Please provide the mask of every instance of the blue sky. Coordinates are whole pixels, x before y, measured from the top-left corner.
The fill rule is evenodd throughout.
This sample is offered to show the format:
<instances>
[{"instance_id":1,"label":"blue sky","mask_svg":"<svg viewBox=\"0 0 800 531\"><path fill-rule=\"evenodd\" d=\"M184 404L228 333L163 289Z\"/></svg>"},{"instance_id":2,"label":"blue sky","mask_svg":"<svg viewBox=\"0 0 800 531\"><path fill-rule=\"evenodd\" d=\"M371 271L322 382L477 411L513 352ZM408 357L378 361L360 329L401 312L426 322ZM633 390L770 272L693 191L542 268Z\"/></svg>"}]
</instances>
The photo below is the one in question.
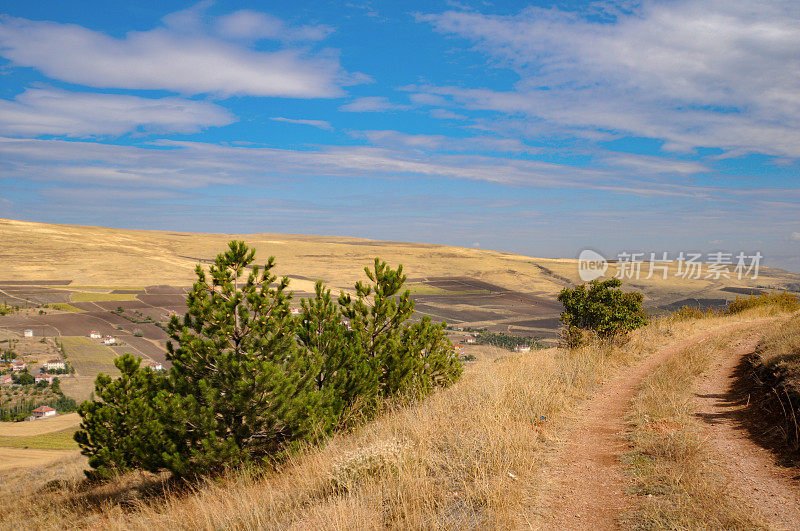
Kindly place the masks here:
<instances>
[{"instance_id":1,"label":"blue sky","mask_svg":"<svg viewBox=\"0 0 800 531\"><path fill-rule=\"evenodd\" d=\"M0 4L0 218L169 230L330 234L472 246L540 256L574 257L587 246L612 256L622 251L762 252L765 264L800 271L800 128L800 8L796 1L528 2L142 2L108 3L44 0Z\"/></svg>"}]
</instances>

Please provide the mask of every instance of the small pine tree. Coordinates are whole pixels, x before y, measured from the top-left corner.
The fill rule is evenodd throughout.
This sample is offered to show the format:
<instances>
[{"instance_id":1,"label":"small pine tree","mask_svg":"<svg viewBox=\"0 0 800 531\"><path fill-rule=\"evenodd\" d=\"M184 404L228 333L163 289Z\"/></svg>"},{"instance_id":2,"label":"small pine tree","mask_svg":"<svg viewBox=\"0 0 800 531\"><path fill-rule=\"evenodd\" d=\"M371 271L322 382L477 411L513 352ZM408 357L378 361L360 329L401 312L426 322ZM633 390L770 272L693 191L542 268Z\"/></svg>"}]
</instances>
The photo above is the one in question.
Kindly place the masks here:
<instances>
[{"instance_id":1,"label":"small pine tree","mask_svg":"<svg viewBox=\"0 0 800 531\"><path fill-rule=\"evenodd\" d=\"M358 347L379 371L378 392L380 396L389 397L401 394L427 393L434 385L445 385L457 379L462 369L460 361L454 356L452 346L445 336L445 324L433 325L427 317L411 327L406 323L414 314L414 303L408 290L400 292L406 280L401 264L395 271L376 257L373 269L364 268L371 285L359 281L355 286L356 298L344 292L339 299L343 315L350 320L354 340L358 342Z\"/></svg>"},{"instance_id":2,"label":"small pine tree","mask_svg":"<svg viewBox=\"0 0 800 531\"><path fill-rule=\"evenodd\" d=\"M232 241L227 252L217 257L207 276L199 265L196 272L198 279L187 297L188 311L182 324L174 315L168 327L172 341L168 346L168 358L174 363L169 375L171 392L158 398L166 414L172 445L164 454L166 466L178 476L211 473L230 467L235 467L275 453L286 443L312 436L317 424L318 396L308 385L315 373L312 361L295 346L296 326L289 307L288 277L278 280L272 272L275 265L272 256L262 270L257 265L245 276L254 261L255 252L242 242Z\"/></svg>"},{"instance_id":3,"label":"small pine tree","mask_svg":"<svg viewBox=\"0 0 800 531\"><path fill-rule=\"evenodd\" d=\"M412 367L407 358L399 354L398 349L402 324L413 315L414 305L408 290L397 296L406 280L401 264L395 271L376 258L373 271L367 266L364 270L372 285L360 281L355 284L355 298L346 292L340 295L339 301L343 314L350 322L354 338L358 343L359 347L380 371L378 389L380 395L385 397L395 395L401 383Z\"/></svg>"},{"instance_id":4,"label":"small pine tree","mask_svg":"<svg viewBox=\"0 0 800 531\"><path fill-rule=\"evenodd\" d=\"M84 401L77 410L82 418L80 429L74 437L93 470L85 473L91 478L107 478L117 473L139 468L155 472L163 466L160 456L165 443L164 430L160 418L152 402L152 398L163 385L163 379L147 370L140 368L141 359L125 353L113 362L120 371L120 377L115 379L103 374L98 375L95 385L95 395L100 400Z\"/></svg>"},{"instance_id":5,"label":"small pine tree","mask_svg":"<svg viewBox=\"0 0 800 531\"><path fill-rule=\"evenodd\" d=\"M325 288L321 282L317 282L315 288L315 298L301 300L302 312L298 319L298 342L314 360L315 374L313 385L320 394L320 407L326 410L323 416L330 421L326 431L348 424L352 420L373 407L378 397L378 368L375 359L366 355L360 342L355 340L355 332L347 328L340 306L331 298L330 290Z\"/></svg>"}]
</instances>

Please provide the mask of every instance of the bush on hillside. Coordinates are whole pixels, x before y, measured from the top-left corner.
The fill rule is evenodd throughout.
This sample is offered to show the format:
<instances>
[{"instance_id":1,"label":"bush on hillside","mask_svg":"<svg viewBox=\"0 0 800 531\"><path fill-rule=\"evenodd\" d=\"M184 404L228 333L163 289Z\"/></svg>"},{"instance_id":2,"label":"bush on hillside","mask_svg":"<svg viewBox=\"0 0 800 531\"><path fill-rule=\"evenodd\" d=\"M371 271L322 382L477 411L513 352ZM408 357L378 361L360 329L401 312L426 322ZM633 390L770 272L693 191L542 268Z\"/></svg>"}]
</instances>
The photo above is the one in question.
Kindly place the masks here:
<instances>
[{"instance_id":1,"label":"bush on hillside","mask_svg":"<svg viewBox=\"0 0 800 531\"><path fill-rule=\"evenodd\" d=\"M592 280L588 285L581 285L574 288L563 288L557 299L565 306L560 318L566 330L565 336L568 346L579 346L583 340L581 330L591 330L604 339L613 338L645 325L648 317L642 308L643 294L634 292L628 293L619 289L622 283L618 278L613 278L606 280Z\"/></svg>"},{"instance_id":2,"label":"bush on hillside","mask_svg":"<svg viewBox=\"0 0 800 531\"><path fill-rule=\"evenodd\" d=\"M730 302L725 310L725 314L730 315L738 313L753 308L763 306L771 306L782 311L795 311L800 309L800 300L797 295L786 292L772 292L744 298L737 297L734 301Z\"/></svg>"},{"instance_id":3,"label":"bush on hillside","mask_svg":"<svg viewBox=\"0 0 800 531\"><path fill-rule=\"evenodd\" d=\"M82 429L75 437L98 477L137 468L153 471L167 469L179 476L205 475L278 457L297 443L313 441L357 420L371 417L384 399L401 396L419 397L455 381L463 370L441 326L427 320L409 324L415 306L408 292L399 293L406 279L401 267L395 270L376 259L374 269L365 269L371 284L356 283L354 296L344 294L335 302L320 282L313 298L303 301L301 316L292 317L287 277L276 279L274 257L262 268L253 265L255 252L236 240L215 261L208 274L198 265L197 280L187 298L188 312L182 322L173 316L169 326L168 358L174 367L164 376L139 367L132 357L118 360L122 375L116 381L101 375L97 381L97 400L81 405Z\"/></svg>"},{"instance_id":4,"label":"bush on hillside","mask_svg":"<svg viewBox=\"0 0 800 531\"><path fill-rule=\"evenodd\" d=\"M700 319L717 315L719 315L719 311L711 307L706 308L704 309L697 306L685 305L670 313L670 317L676 320L685 320Z\"/></svg>"}]
</instances>

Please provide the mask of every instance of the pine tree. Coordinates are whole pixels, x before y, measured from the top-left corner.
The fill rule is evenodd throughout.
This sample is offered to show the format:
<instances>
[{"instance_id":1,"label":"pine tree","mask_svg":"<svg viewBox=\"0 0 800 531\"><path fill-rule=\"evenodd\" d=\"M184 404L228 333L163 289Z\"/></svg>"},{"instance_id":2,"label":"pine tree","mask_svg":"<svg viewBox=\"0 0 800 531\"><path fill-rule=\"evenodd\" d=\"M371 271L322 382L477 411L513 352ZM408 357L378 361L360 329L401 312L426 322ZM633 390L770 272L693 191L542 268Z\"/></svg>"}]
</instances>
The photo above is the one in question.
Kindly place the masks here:
<instances>
[{"instance_id":1,"label":"pine tree","mask_svg":"<svg viewBox=\"0 0 800 531\"><path fill-rule=\"evenodd\" d=\"M408 290L400 292L406 280L401 264L396 270L377 258L374 262L374 269L364 268L371 285L359 281L355 286L356 298L344 293L338 298L343 315L350 320L354 339L365 356L373 362L379 375L378 393L385 398L401 394L417 396L428 392L438 385L448 385L457 379L462 369L460 361L454 355L452 346L445 334L445 324L433 325L428 317L413 325L406 324L414 312L414 303Z\"/></svg>"},{"instance_id":2,"label":"pine tree","mask_svg":"<svg viewBox=\"0 0 800 531\"><path fill-rule=\"evenodd\" d=\"M299 318L298 341L302 348L306 348L314 361L316 372L313 383L320 396L321 417L329 419L330 423L326 427L327 431L348 424L353 420L361 417L362 412L373 408L378 395L378 366L375 359L367 356L360 342L356 340L354 331L348 329L339 305L331 299L330 290L325 288L321 282L316 282L314 299L301 300L302 312Z\"/></svg>"},{"instance_id":3,"label":"pine tree","mask_svg":"<svg viewBox=\"0 0 800 531\"><path fill-rule=\"evenodd\" d=\"M89 477L106 478L118 473L138 468L155 472L162 467L161 453L165 443L163 427L151 399L163 384L163 378L147 370L140 368L141 359L129 354L124 354L113 361L121 374L119 378L113 379L103 374L98 375L95 385L95 395L99 400L87 401L79 406L78 411L83 420L75 436L83 454L89 457L89 465L95 470L86 472Z\"/></svg>"},{"instance_id":4,"label":"pine tree","mask_svg":"<svg viewBox=\"0 0 800 531\"><path fill-rule=\"evenodd\" d=\"M197 280L187 298L188 311L182 324L174 316L168 327L172 341L168 346L168 358L174 363L169 375L171 390L168 395L159 397L170 431L171 447L164 452L166 466L178 475L202 474L238 466L279 451L285 443L313 436L319 423L316 416L319 397L309 385L315 374L312 360L297 347L295 339L296 325L289 308L288 277L278 280L272 272L275 264L272 256L262 270L257 265L242 279L254 260L255 253L242 242L232 241L227 252L217 257L207 276L201 267L197 267Z\"/></svg>"}]
</instances>

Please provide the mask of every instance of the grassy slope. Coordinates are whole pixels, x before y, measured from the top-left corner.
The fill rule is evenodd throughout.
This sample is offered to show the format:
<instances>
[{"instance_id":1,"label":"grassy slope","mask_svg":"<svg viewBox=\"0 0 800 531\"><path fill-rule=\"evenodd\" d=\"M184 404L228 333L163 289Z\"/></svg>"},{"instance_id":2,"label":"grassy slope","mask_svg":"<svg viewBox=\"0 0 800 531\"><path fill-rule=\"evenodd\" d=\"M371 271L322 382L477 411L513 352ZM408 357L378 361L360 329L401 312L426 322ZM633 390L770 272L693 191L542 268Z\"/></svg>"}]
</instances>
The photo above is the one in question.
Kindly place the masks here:
<instances>
[{"instance_id":1,"label":"grassy slope","mask_svg":"<svg viewBox=\"0 0 800 531\"><path fill-rule=\"evenodd\" d=\"M481 346L479 361L470 365L462 381L417 405L396 408L354 433L334 437L325 448L311 448L295 456L280 472L260 477L238 475L200 485L190 496L168 497L156 504L146 499L135 503L132 512L122 512L113 504L89 510L77 508L70 501L82 496L118 492L143 481L124 477L120 484L100 487L83 494L76 484L22 505L0 503L0 522L24 522L35 516L45 516L68 526L102 522L106 525L138 528L211 527L339 527L343 528L418 527L489 527L516 528L537 525L539 509L547 497L542 470L551 447L567 425L572 408L616 368L645 356L672 340L715 325L715 320L679 321L662 319L636 332L625 346L614 348L591 346L572 353L554 349L517 354Z\"/></svg>"},{"instance_id":2,"label":"grassy slope","mask_svg":"<svg viewBox=\"0 0 800 531\"><path fill-rule=\"evenodd\" d=\"M74 441L73 436L76 431L76 427L71 427L63 430L36 435L22 436L0 436L0 447L41 449L60 450L77 449L79 445Z\"/></svg>"},{"instance_id":3,"label":"grassy slope","mask_svg":"<svg viewBox=\"0 0 800 531\"><path fill-rule=\"evenodd\" d=\"M800 448L800 316L796 315L782 326L772 330L758 346L756 352L749 357L747 369L742 375L740 383L752 397L749 407L754 417L761 420L752 427L759 440L785 454L788 461L797 463L800 459L798 452Z\"/></svg>"},{"instance_id":4,"label":"grassy slope","mask_svg":"<svg viewBox=\"0 0 800 531\"><path fill-rule=\"evenodd\" d=\"M348 288L363 277L363 269L377 256L393 264L402 263L410 279L443 276L476 278L514 290L554 296L565 285L562 278L578 282L576 260L533 258L501 252L426 244L389 242L340 237L270 234L233 235L143 231L45 224L0 219L0 239L14 260L0 260L0 279L33 280L70 279L74 285L99 286L123 286L131 283L131 279L142 285L189 285L195 280L193 271L198 258L209 259L221 251L232 238L244 239L258 250L258 259L263 262L270 254L277 257L278 273L325 280L334 287ZM649 301L668 302L689 297L720 298L732 296L718 290L727 285L754 286L780 286L790 282L800 282L800 276L777 270L763 269L761 277L754 281L724 280L720 281L679 279L671 275L664 281L657 275L652 279L632 282L630 286L644 291ZM291 286L297 290L313 291L313 281L294 279ZM609 274L614 274L615 266L610 265Z\"/></svg>"}]
</instances>

